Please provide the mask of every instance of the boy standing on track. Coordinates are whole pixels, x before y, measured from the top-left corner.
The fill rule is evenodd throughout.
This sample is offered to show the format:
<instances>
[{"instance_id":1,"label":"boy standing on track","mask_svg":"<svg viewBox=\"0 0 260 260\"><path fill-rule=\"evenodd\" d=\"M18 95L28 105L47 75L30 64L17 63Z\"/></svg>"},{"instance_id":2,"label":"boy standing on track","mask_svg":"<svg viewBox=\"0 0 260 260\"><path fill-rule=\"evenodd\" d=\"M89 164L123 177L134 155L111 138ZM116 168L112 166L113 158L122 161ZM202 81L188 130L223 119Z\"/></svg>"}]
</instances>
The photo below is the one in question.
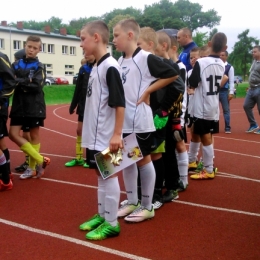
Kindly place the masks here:
<instances>
[{"instance_id":1,"label":"boy standing on track","mask_svg":"<svg viewBox=\"0 0 260 260\"><path fill-rule=\"evenodd\" d=\"M9 117L11 117L9 135L10 139L17 144L23 152L29 155L29 166L21 176L20 179L26 179L34 177L40 178L44 173L45 167L50 164L50 159L42 156L39 152L40 148L40 134L39 136L40 126L44 126L44 121L46 117L46 108L43 89L45 82L45 69L43 64L38 60L37 55L40 51L42 40L37 36L32 35L27 38L25 48L26 56L22 59L16 61L13 65L17 84L14 93L12 106ZM31 140L30 142L20 135L20 131L24 125L30 128L30 134ZM37 165L37 171L36 168L36 163Z\"/></svg>"},{"instance_id":2,"label":"boy standing on track","mask_svg":"<svg viewBox=\"0 0 260 260\"><path fill-rule=\"evenodd\" d=\"M123 130L124 136L134 133L136 134L137 140L143 156L143 159L123 170L123 176L128 202L120 207L118 211L118 217L123 217L128 222L140 222L154 217L154 210L152 203L155 181L155 170L150 155L151 151L152 137L151 133L155 131L153 116L151 108L146 102L149 94L173 82L178 76L177 72L170 66L154 55L141 49L137 44L140 28L137 22L133 19L126 19L118 22L113 29L113 33L114 37L113 42L117 50L123 52L123 56L119 57L119 63L122 69L122 78L125 91L126 103L126 112ZM137 167L139 168L141 183L141 190L142 196L140 205L138 201L137 188L137 182L138 172ZM158 116L158 120L166 122L164 119L167 115L167 111L162 111ZM141 98L145 91L147 91L146 95Z\"/></svg>"},{"instance_id":3,"label":"boy standing on track","mask_svg":"<svg viewBox=\"0 0 260 260\"><path fill-rule=\"evenodd\" d=\"M86 234L86 238L92 240L102 240L106 238L119 235L120 231L120 227L117 218L117 211L119 203L120 193L120 188L117 175L114 175L107 179L103 179L98 172L94 156L96 153L105 150L108 146L111 152L116 152L123 148L122 135L122 130L124 118L125 102L124 91L120 75L120 67L117 61L107 53L107 46L109 39L109 30L106 24L102 21L93 21L86 24L81 31L81 46L86 55L94 55L97 65L92 68L87 88L87 95L83 121L82 146L87 148L87 159L90 169L96 169L98 176L98 213L84 223L79 226L80 230L91 231Z\"/></svg>"},{"instance_id":4,"label":"boy standing on track","mask_svg":"<svg viewBox=\"0 0 260 260\"><path fill-rule=\"evenodd\" d=\"M72 167L78 165L83 165L84 168L88 168L89 166L86 162L85 163L83 158L82 139L82 132L83 118L86 98L86 94L89 77L90 74L95 61L95 57L93 55L89 56L84 55L86 56L81 60L81 67L79 71L75 89L73 97L69 109L69 113L72 115L77 107L76 113L78 114L77 137L76 140L76 158L66 163L65 164L66 167Z\"/></svg>"},{"instance_id":5,"label":"boy standing on track","mask_svg":"<svg viewBox=\"0 0 260 260\"><path fill-rule=\"evenodd\" d=\"M196 88L193 99L193 135L201 139L202 146L202 158L204 166L202 170L198 173L190 176L191 178L196 180L207 179L213 179L215 176L215 170L213 166L214 152L212 140L212 133L219 133L219 91L224 73L225 69L225 66L223 62L219 57L221 52L226 50L227 38L225 34L219 32L214 35L208 44L211 49L210 55L197 60L195 64L189 79L190 88ZM197 145L199 148L199 143Z\"/></svg>"},{"instance_id":6,"label":"boy standing on track","mask_svg":"<svg viewBox=\"0 0 260 260\"><path fill-rule=\"evenodd\" d=\"M14 88L16 84L14 74L8 57L4 54L0 52L0 109L0 149L1 147L0 154L0 191L5 191L10 190L14 187L12 181L10 178L10 156L9 151L6 146L4 138L8 136L8 132L6 124L8 117L8 113L9 97L3 97L4 91Z\"/></svg>"}]
</instances>

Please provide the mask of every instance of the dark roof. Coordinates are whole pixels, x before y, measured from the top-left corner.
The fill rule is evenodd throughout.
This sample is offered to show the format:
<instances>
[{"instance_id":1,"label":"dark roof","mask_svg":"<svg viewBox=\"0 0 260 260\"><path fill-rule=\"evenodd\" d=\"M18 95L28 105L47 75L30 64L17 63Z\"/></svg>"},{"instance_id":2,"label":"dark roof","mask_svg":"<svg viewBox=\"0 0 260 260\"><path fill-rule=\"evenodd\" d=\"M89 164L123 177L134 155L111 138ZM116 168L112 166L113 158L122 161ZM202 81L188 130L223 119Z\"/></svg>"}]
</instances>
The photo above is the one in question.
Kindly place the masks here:
<instances>
[{"instance_id":1,"label":"dark roof","mask_svg":"<svg viewBox=\"0 0 260 260\"><path fill-rule=\"evenodd\" d=\"M21 34L30 35L35 35L48 37L53 38L59 38L66 39L75 40L79 41L81 39L75 35L61 35L58 29L56 34L56 32L45 33L44 31L33 30L29 29L17 29L16 27L2 26L0 24L0 31L3 31L12 33L12 32Z\"/></svg>"}]
</instances>

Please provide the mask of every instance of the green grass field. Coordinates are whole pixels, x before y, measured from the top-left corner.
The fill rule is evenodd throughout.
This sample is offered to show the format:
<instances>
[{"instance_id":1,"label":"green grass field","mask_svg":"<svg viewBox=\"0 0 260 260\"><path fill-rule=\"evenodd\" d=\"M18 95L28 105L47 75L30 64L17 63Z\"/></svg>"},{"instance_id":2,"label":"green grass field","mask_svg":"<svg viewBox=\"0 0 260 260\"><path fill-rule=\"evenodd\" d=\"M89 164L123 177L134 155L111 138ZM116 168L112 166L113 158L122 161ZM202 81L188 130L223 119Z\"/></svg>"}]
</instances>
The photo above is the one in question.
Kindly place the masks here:
<instances>
[{"instance_id":1,"label":"green grass field","mask_svg":"<svg viewBox=\"0 0 260 260\"><path fill-rule=\"evenodd\" d=\"M75 85L52 85L50 86L45 86L43 90L44 90L45 96L45 100L47 105L56 104L68 104L71 102L73 95L75 87Z\"/></svg>"},{"instance_id":2,"label":"green grass field","mask_svg":"<svg viewBox=\"0 0 260 260\"><path fill-rule=\"evenodd\" d=\"M71 102L75 87L75 85L53 85L49 86L44 86L45 100L47 105L58 104L68 104ZM248 87L248 83L246 82L242 82L244 83L240 83L236 89L237 94L236 97L239 98L244 98L246 94L246 88ZM12 99L11 97L11 101L12 103Z\"/></svg>"},{"instance_id":3,"label":"green grass field","mask_svg":"<svg viewBox=\"0 0 260 260\"><path fill-rule=\"evenodd\" d=\"M246 90L248 86L248 82L242 82L244 83L239 83L237 88L236 86L236 97L239 98L244 98L246 95Z\"/></svg>"}]
</instances>

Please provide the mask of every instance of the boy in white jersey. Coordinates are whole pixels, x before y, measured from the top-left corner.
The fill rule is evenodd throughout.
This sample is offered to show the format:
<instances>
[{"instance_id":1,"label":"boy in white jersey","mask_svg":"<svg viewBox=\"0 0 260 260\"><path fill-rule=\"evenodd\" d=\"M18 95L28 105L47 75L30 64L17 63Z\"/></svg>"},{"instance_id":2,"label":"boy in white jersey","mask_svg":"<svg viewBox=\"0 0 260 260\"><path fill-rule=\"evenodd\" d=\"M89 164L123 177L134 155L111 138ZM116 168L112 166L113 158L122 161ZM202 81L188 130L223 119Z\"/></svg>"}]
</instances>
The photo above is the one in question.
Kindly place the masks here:
<instances>
[{"instance_id":1,"label":"boy in white jersey","mask_svg":"<svg viewBox=\"0 0 260 260\"><path fill-rule=\"evenodd\" d=\"M125 217L126 222L139 222L154 217L154 210L152 204L152 200L155 181L155 170L150 157L152 136L151 133L155 131L151 107L144 102L148 100L146 96L140 99L144 92L149 89L152 92L167 85L172 82L178 77L176 71L156 56L137 47L137 42L140 32L140 28L137 22L133 19L126 19L117 23L113 30L114 37L113 42L117 50L123 52L123 56L119 58L119 63L122 69L122 78L125 92L126 102L126 110L123 131L125 136L131 133L136 133L137 140L144 158L137 163L130 166L123 170L124 181L128 202L118 209L118 217ZM137 188L137 175L138 177L137 165L140 172L142 199L141 197L141 205L138 203Z\"/></svg>"},{"instance_id":2,"label":"boy in white jersey","mask_svg":"<svg viewBox=\"0 0 260 260\"><path fill-rule=\"evenodd\" d=\"M82 139L82 147L88 148L87 153L87 162L91 169L98 169L94 157L95 153L105 150L108 146L111 152L117 152L119 148L123 149L122 136L122 130L124 118L125 102L123 86L120 75L120 67L117 61L107 53L107 46L109 39L109 30L106 24L102 21L93 21L86 24L81 31L81 46L85 55L95 55L96 63L91 72L87 88L87 92L83 122ZM86 238L92 240L101 240L108 237L117 236L120 232L120 227L117 218L117 213L120 195L120 190L118 177L114 175L109 178L104 180L97 170L98 178L98 213L84 223L80 225L80 229L86 231L91 231L86 234Z\"/></svg>"},{"instance_id":3,"label":"boy in white jersey","mask_svg":"<svg viewBox=\"0 0 260 260\"><path fill-rule=\"evenodd\" d=\"M225 69L224 63L219 57L221 52L226 50L227 38L225 34L219 32L214 35L208 44L211 49L210 55L197 60L194 66L193 70L189 79L190 88L196 88L193 99L193 134L200 137L202 145L202 155L204 167L199 173L189 176L193 179L199 180L204 179L213 179L215 175L213 164L214 153L212 141L212 133L219 133L219 90ZM197 143L198 147L201 144Z\"/></svg>"}]
</instances>

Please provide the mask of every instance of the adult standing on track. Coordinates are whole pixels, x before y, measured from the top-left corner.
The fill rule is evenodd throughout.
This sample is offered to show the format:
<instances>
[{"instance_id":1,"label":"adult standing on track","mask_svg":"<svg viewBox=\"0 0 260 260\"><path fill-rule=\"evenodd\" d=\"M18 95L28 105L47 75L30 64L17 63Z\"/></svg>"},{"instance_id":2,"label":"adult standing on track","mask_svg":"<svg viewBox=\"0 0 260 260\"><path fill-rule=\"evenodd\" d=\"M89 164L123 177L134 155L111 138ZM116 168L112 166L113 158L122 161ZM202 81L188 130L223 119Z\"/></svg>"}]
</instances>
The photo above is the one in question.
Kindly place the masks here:
<instances>
[{"instance_id":1,"label":"adult standing on track","mask_svg":"<svg viewBox=\"0 0 260 260\"><path fill-rule=\"evenodd\" d=\"M252 54L254 60L252 64L250 69L249 82L249 88L246 95L243 107L245 111L248 120L250 124L250 126L246 133L250 133L255 131L255 130L259 128L259 127L254 117L253 110L254 106L257 104L259 115L260 113L260 46L258 45L253 47ZM260 134L260 130L259 130L254 133L256 134Z\"/></svg>"},{"instance_id":2,"label":"adult standing on track","mask_svg":"<svg viewBox=\"0 0 260 260\"><path fill-rule=\"evenodd\" d=\"M186 66L186 70L188 71L193 68L192 67L190 63L190 51L195 47L197 47L197 44L193 41L192 37L192 33L190 29L185 27L185 28L180 29L177 34L177 40L180 45L181 46L183 47L183 51L181 52L179 56L179 60Z\"/></svg>"},{"instance_id":3,"label":"adult standing on track","mask_svg":"<svg viewBox=\"0 0 260 260\"><path fill-rule=\"evenodd\" d=\"M228 80L222 88L220 88L219 96L219 100L221 104L223 111L224 118L225 124L225 133L230 135L231 131L230 120L230 106L229 101L233 98L234 94L234 69L232 65L227 62L228 54L227 50L223 52L221 52L220 57L224 63L225 65L225 75L228 76Z\"/></svg>"}]
</instances>

